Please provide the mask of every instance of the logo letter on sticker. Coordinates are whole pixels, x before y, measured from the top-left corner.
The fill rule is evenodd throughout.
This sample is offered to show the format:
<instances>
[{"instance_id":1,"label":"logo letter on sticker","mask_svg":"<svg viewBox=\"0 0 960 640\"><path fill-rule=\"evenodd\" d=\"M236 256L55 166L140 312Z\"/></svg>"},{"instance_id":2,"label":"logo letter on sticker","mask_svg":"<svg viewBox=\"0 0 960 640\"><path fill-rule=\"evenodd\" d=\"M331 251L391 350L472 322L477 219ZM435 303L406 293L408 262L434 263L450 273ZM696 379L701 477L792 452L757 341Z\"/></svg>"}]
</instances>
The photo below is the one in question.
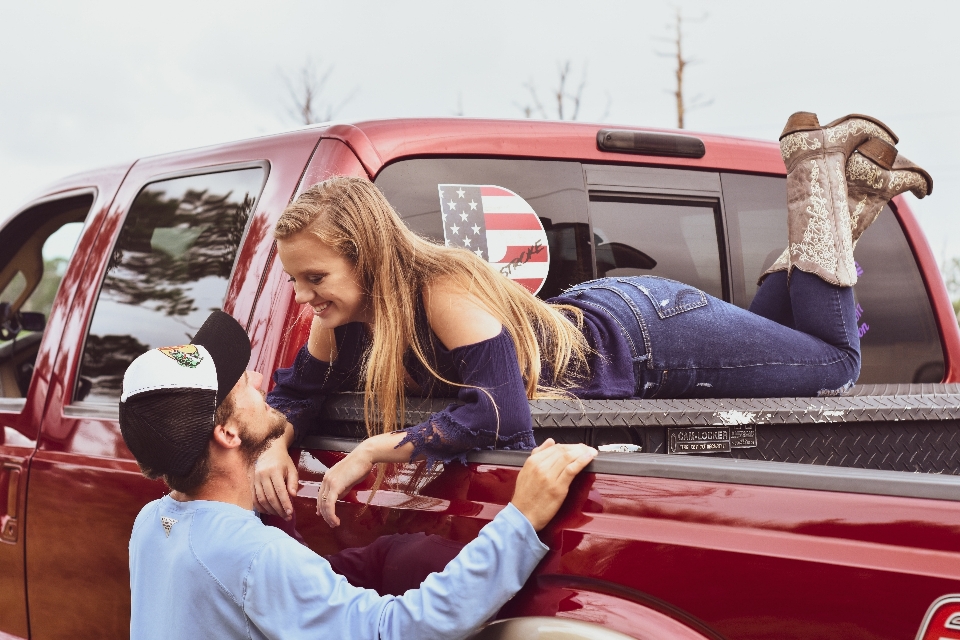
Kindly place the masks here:
<instances>
[{"instance_id":1,"label":"logo letter on sticker","mask_svg":"<svg viewBox=\"0 0 960 640\"><path fill-rule=\"evenodd\" d=\"M550 259L547 235L534 209L519 195L505 188L493 185L438 184L445 245L467 249L485 260L497 271L525 287L535 295L542 287L549 271Z\"/></svg>"},{"instance_id":2,"label":"logo letter on sticker","mask_svg":"<svg viewBox=\"0 0 960 640\"><path fill-rule=\"evenodd\" d=\"M921 624L920 630L917 636L917 640L960 640L960 594L951 594L943 596L933 603L927 612Z\"/></svg>"}]
</instances>

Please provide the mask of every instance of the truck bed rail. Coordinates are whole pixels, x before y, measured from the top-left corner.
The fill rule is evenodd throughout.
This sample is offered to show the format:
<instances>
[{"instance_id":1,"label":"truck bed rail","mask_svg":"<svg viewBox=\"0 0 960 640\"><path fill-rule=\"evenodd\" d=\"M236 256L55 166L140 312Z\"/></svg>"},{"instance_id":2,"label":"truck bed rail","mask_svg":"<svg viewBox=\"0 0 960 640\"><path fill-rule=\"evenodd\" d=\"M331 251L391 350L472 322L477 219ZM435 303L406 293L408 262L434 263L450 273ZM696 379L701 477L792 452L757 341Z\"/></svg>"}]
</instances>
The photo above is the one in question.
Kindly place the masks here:
<instances>
[{"instance_id":1,"label":"truck bed rail","mask_svg":"<svg viewBox=\"0 0 960 640\"><path fill-rule=\"evenodd\" d=\"M865 385L842 397L639 400L539 400L529 401L537 441L550 437L562 442L584 442L594 445L620 443L636 445L644 453L672 453L874 469L960 475L960 384L921 384L913 385ZM332 436L360 438L364 436L362 394L342 394L328 399L322 412L323 432ZM452 399L409 399L405 424L417 424L451 403Z\"/></svg>"}]
</instances>

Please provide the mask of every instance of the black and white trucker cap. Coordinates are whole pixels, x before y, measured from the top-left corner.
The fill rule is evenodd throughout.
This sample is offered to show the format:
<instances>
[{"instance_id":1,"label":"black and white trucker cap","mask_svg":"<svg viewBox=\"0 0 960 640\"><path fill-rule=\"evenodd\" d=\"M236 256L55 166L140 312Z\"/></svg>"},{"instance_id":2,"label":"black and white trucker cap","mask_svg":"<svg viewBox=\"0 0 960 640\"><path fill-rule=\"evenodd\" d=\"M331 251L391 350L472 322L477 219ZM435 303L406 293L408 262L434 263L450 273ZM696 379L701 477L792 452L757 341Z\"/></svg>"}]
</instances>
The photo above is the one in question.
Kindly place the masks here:
<instances>
[{"instance_id":1,"label":"black and white trucker cap","mask_svg":"<svg viewBox=\"0 0 960 640\"><path fill-rule=\"evenodd\" d=\"M251 353L250 341L242 326L231 316L221 311L214 311L203 324L190 344L153 349L141 355L130 364L124 375L120 407L120 429L125 442L139 463L160 475L186 475L209 443L214 426L214 413L245 372Z\"/></svg>"}]
</instances>

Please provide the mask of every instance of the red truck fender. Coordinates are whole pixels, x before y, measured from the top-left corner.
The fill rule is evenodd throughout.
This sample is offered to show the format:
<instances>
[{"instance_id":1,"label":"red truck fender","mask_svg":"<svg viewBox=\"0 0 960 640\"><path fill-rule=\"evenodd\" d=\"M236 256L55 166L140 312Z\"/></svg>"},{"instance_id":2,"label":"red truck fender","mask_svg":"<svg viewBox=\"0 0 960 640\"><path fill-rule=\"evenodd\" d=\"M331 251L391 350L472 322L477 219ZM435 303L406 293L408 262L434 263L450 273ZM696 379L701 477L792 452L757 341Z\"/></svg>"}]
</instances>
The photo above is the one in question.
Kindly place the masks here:
<instances>
[{"instance_id":1,"label":"red truck fender","mask_svg":"<svg viewBox=\"0 0 960 640\"><path fill-rule=\"evenodd\" d=\"M566 637L599 640L627 637L642 640L724 640L722 636L692 615L668 603L640 591L601 580L569 575L534 575L516 598L500 611L502 616L510 616L501 621L511 623L502 628L510 630L511 635L478 635L477 640L491 640L495 638L541 638ZM555 625L532 626L528 628L520 624L522 619L511 616L523 616L522 620L553 621ZM559 622L570 623L569 636L549 635L567 629ZM615 631L617 635L602 635L606 631Z\"/></svg>"}]
</instances>

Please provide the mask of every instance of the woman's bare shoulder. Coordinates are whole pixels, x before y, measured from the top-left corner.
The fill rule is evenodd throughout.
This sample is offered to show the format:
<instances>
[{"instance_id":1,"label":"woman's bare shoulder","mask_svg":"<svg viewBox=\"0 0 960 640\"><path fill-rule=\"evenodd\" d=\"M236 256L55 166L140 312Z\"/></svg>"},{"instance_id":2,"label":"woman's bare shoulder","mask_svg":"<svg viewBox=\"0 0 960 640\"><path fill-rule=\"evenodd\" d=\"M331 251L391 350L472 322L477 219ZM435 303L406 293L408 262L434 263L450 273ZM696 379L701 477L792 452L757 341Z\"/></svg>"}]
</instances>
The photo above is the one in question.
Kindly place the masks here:
<instances>
[{"instance_id":1,"label":"woman's bare shoulder","mask_svg":"<svg viewBox=\"0 0 960 640\"><path fill-rule=\"evenodd\" d=\"M436 336L448 350L482 341L498 336L502 329L502 324L490 311L485 304L452 277L437 277L425 286L423 300L429 325Z\"/></svg>"}]
</instances>

